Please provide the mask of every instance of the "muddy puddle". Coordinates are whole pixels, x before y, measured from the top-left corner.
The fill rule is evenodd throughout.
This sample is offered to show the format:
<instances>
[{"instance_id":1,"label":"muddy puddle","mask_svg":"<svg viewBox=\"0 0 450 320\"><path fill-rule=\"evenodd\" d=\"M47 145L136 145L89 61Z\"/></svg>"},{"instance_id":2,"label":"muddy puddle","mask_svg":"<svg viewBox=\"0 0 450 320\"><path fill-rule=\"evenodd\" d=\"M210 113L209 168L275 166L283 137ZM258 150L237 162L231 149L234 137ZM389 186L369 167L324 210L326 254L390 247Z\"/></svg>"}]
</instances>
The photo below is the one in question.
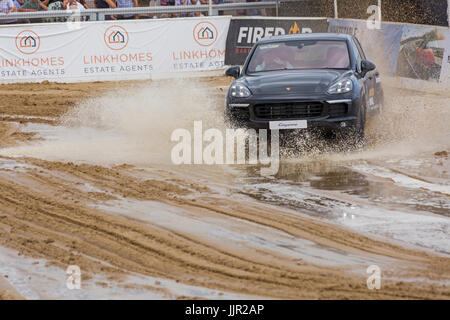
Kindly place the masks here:
<instances>
[{"instance_id":1,"label":"muddy puddle","mask_svg":"<svg viewBox=\"0 0 450 320\"><path fill-rule=\"evenodd\" d=\"M177 128L191 129L194 121L203 120L203 129L212 128L224 130L222 114L225 79L219 78L187 83L155 84L152 89L141 83L117 93L105 92L93 97L84 97L59 115L47 101L32 113L4 106L5 124L17 124L15 131L4 131L10 141L0 152L0 223L1 245L10 249L0 249L0 273L8 274L10 282L26 298L60 298L65 299L122 298L172 299L186 297L237 299L244 297L296 298L369 297L364 276L369 265L376 264L389 271L388 279L403 280L410 284L393 284L381 294L388 298L415 294L424 298L431 292L421 287L425 283L440 280L448 282L450 250L450 144L448 97L390 89L390 111L372 124L367 136L371 142L365 150L332 149L321 150L321 142L297 139L295 151L282 155L278 173L269 177L261 176L258 165L173 165L170 160L171 134ZM64 286L65 268L69 263L80 264L88 274L86 291L70 293ZM48 97L53 101L58 90L52 90ZM14 140L19 131L27 138ZM444 288L437 294L448 295L448 289ZM173 98L174 86L181 94ZM412 291L409 285L422 288ZM68 104L75 100L68 96Z\"/></svg>"}]
</instances>

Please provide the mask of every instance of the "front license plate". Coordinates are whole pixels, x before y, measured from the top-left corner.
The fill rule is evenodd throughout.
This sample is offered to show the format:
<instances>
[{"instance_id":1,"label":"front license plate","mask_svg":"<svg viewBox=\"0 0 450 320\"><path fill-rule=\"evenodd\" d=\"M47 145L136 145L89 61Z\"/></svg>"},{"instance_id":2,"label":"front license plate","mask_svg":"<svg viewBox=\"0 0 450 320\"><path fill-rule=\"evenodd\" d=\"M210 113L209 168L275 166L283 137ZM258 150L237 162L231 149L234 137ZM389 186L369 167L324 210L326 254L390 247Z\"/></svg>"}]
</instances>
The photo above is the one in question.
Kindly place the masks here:
<instances>
[{"instance_id":1,"label":"front license plate","mask_svg":"<svg viewBox=\"0 0 450 320\"><path fill-rule=\"evenodd\" d=\"M276 130L276 129L280 130L295 129L303 129L307 128L307 120L289 120L285 121L271 121L269 122L269 126L271 130Z\"/></svg>"}]
</instances>

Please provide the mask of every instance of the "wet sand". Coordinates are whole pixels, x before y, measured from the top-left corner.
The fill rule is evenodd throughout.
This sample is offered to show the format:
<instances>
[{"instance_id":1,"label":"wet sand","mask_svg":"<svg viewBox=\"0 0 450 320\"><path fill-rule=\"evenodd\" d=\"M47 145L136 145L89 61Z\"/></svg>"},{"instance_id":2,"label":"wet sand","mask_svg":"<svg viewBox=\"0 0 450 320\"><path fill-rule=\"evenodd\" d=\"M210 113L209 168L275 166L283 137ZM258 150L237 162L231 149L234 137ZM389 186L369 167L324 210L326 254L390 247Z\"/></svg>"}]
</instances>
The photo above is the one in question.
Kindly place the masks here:
<instances>
[{"instance_id":1,"label":"wet sand","mask_svg":"<svg viewBox=\"0 0 450 320\"><path fill-rule=\"evenodd\" d=\"M2 260L0 274L9 273L8 282L26 298L82 299L99 298L127 298L172 299L194 297L214 299L229 298L337 299L450 299L449 159L442 151L449 151L448 110L449 97L389 89L391 110L385 115L394 120L371 124L370 135L374 143L362 152L315 152L319 147L299 141L299 152L284 157L277 175L271 178L260 177L258 166L173 166L167 160L171 149L170 133L174 127L191 127L194 120L204 120L205 126L220 126L224 91L230 79L219 77L171 83L134 82L75 84L29 84L0 86L1 145L0 158L0 240ZM70 265L79 265L83 274L83 289L75 292L64 289L65 269ZM366 268L377 264L383 272L382 290L368 290ZM405 107L415 124L413 129L405 125ZM164 95L178 90L181 99L169 99ZM420 123L414 116L431 115Z\"/></svg>"}]
</instances>

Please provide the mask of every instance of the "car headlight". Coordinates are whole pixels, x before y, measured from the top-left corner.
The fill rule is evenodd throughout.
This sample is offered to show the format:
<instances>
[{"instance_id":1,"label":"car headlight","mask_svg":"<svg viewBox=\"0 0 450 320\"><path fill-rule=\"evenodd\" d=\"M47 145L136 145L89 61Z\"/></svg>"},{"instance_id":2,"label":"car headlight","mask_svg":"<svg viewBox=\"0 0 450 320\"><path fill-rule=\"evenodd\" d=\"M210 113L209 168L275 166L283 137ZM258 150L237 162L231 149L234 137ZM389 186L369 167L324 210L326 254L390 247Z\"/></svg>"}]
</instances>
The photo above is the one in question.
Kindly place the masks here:
<instances>
[{"instance_id":1,"label":"car headlight","mask_svg":"<svg viewBox=\"0 0 450 320\"><path fill-rule=\"evenodd\" d=\"M330 86L327 92L330 94L334 94L347 93L352 91L353 89L353 85L352 81L348 79L344 79Z\"/></svg>"},{"instance_id":2,"label":"car headlight","mask_svg":"<svg viewBox=\"0 0 450 320\"><path fill-rule=\"evenodd\" d=\"M232 97L236 97L245 98L250 96L251 94L250 90L245 86L240 84L233 84L230 89L230 94Z\"/></svg>"}]
</instances>

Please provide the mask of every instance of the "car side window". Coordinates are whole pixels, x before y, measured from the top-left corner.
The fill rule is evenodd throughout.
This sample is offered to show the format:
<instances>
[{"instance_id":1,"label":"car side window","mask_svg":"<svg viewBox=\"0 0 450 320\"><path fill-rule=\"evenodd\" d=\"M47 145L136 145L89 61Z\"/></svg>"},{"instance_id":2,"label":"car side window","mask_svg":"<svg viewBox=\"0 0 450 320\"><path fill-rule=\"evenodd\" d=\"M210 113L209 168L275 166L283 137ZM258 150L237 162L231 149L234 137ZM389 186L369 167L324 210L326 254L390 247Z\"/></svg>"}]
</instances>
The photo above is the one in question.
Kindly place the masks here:
<instances>
[{"instance_id":1,"label":"car side window","mask_svg":"<svg viewBox=\"0 0 450 320\"><path fill-rule=\"evenodd\" d=\"M366 59L366 57L361 45L358 39L355 36L354 40L355 38L355 42L359 52L361 56L365 61Z\"/></svg>"},{"instance_id":2,"label":"car side window","mask_svg":"<svg viewBox=\"0 0 450 320\"><path fill-rule=\"evenodd\" d=\"M363 59L363 58L360 53L357 45L355 40L352 37L351 41L353 50L356 58L357 70L360 74L361 70L361 63Z\"/></svg>"}]
</instances>

